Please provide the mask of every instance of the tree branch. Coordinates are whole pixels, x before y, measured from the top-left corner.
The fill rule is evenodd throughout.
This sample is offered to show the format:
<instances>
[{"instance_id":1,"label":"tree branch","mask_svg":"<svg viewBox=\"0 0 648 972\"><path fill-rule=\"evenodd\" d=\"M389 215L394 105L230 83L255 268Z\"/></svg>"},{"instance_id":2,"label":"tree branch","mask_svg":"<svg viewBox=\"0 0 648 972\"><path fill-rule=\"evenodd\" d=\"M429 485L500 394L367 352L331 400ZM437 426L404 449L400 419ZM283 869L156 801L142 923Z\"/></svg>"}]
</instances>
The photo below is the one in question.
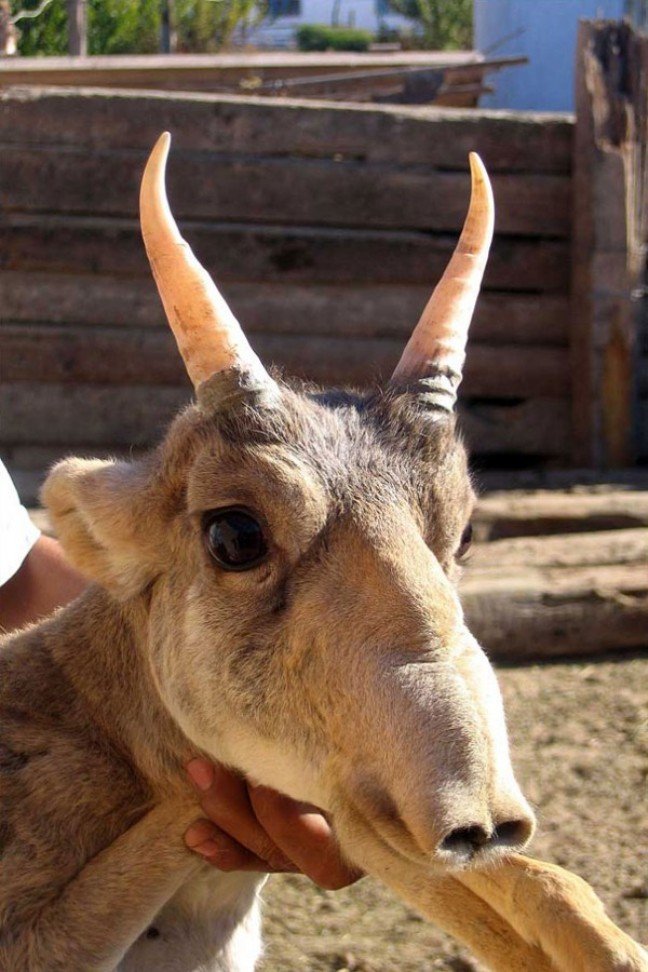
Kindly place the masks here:
<instances>
[{"instance_id":1,"label":"tree branch","mask_svg":"<svg viewBox=\"0 0 648 972\"><path fill-rule=\"evenodd\" d=\"M32 19L38 17L53 0L43 0L35 10L22 10L10 19L14 25L22 19Z\"/></svg>"}]
</instances>

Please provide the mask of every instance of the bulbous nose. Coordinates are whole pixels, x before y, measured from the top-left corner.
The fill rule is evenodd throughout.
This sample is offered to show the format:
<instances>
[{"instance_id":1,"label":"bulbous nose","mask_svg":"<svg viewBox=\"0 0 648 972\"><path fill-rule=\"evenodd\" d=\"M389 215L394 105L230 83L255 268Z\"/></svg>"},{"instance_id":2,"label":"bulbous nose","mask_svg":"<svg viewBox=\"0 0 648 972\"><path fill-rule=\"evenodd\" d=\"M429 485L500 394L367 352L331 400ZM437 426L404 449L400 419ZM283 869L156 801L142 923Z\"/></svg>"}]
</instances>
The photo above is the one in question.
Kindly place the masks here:
<instances>
[{"instance_id":1,"label":"bulbous nose","mask_svg":"<svg viewBox=\"0 0 648 972\"><path fill-rule=\"evenodd\" d=\"M475 823L453 829L440 841L439 850L458 862L472 860L480 851L500 847L513 849L521 849L531 837L534 827L534 823L531 817L520 816L519 818L502 820L494 828L488 828L479 823Z\"/></svg>"}]
</instances>

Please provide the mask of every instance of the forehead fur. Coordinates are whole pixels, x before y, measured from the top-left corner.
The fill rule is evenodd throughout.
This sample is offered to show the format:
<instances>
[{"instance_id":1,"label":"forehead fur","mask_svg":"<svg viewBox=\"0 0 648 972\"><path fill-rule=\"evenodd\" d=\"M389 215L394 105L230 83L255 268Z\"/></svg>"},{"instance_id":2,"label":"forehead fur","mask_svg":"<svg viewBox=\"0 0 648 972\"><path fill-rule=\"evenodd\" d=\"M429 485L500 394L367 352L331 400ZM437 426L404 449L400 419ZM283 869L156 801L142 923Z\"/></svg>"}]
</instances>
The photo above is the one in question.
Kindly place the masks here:
<instances>
[{"instance_id":1,"label":"forehead fur","mask_svg":"<svg viewBox=\"0 0 648 972\"><path fill-rule=\"evenodd\" d=\"M467 468L465 450L456 429L455 417L426 412L411 393L379 389L364 393L348 391L323 391L310 386L281 384L281 399L274 408L258 408L247 404L209 416L192 407L174 424L166 444L174 454L182 453L189 439L193 444L192 468L199 468L202 484L225 469L243 491L268 489L273 478L290 487L298 504L300 489L322 502L322 490L326 495L326 503L344 511L406 504L427 521L435 520L437 532L454 534L465 523L474 499ZM200 488L191 505L200 505ZM210 505L205 497L204 509Z\"/></svg>"}]
</instances>

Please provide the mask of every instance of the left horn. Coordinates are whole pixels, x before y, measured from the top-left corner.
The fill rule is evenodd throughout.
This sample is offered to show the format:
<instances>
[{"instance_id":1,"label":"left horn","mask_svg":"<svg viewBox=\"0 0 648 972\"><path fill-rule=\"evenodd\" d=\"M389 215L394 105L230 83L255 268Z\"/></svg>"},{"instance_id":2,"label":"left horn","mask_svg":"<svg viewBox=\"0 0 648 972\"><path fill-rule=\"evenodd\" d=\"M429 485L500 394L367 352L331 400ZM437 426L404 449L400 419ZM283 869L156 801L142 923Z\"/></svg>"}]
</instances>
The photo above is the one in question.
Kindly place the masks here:
<instances>
[{"instance_id":1,"label":"left horn","mask_svg":"<svg viewBox=\"0 0 648 972\"><path fill-rule=\"evenodd\" d=\"M238 322L209 275L197 260L188 244L181 236L168 204L165 186L165 171L171 138L169 133L163 133L152 150L142 179L140 195L140 216L142 233L147 253L162 302L190 378L196 389L213 375L234 368L261 383L273 383L249 344Z\"/></svg>"},{"instance_id":2,"label":"left horn","mask_svg":"<svg viewBox=\"0 0 648 972\"><path fill-rule=\"evenodd\" d=\"M433 293L405 349L392 377L392 382L409 382L424 378L427 391L440 393L444 407L451 409L454 405L458 388L462 375L468 331L478 296L492 238L494 225L494 204L491 185L485 168L477 153L469 153L472 187L469 209L460 238L446 271ZM435 378L439 378L439 389L435 387Z\"/></svg>"}]
</instances>

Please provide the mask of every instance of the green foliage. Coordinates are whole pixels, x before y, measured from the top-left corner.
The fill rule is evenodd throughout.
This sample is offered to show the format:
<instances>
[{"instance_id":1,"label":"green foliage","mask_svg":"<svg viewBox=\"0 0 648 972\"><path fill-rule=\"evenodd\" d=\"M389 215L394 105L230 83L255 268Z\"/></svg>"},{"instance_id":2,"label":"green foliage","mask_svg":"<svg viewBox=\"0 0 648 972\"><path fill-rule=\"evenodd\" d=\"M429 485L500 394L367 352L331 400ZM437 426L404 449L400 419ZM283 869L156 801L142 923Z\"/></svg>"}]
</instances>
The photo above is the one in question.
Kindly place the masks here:
<instances>
[{"instance_id":1,"label":"green foliage","mask_svg":"<svg viewBox=\"0 0 648 972\"><path fill-rule=\"evenodd\" d=\"M420 46L437 50L470 48L472 44L472 22L473 0L389 0L389 5L396 11L416 21L420 31Z\"/></svg>"},{"instance_id":2,"label":"green foliage","mask_svg":"<svg viewBox=\"0 0 648 972\"><path fill-rule=\"evenodd\" d=\"M88 49L90 54L119 54L136 53L141 54L158 52L160 43L160 11L159 0L88 0Z\"/></svg>"},{"instance_id":3,"label":"green foliage","mask_svg":"<svg viewBox=\"0 0 648 972\"><path fill-rule=\"evenodd\" d=\"M372 40L372 36L370 32L359 29L312 24L307 24L299 27L296 37L299 50L304 51L324 51L329 49L341 51L367 51Z\"/></svg>"},{"instance_id":4,"label":"green foliage","mask_svg":"<svg viewBox=\"0 0 648 972\"><path fill-rule=\"evenodd\" d=\"M262 19L266 12L266 5L255 0L174 0L174 20L178 38L178 50L188 52L211 52L219 50L227 44L238 24L252 23Z\"/></svg>"},{"instance_id":5,"label":"green foliage","mask_svg":"<svg viewBox=\"0 0 648 972\"><path fill-rule=\"evenodd\" d=\"M160 40L162 0L88 0L88 49L90 54L154 53L160 51ZM243 22L253 22L265 15L265 4L250 0L172 0L171 14L178 41L178 50L186 52L212 52L221 49L229 40L236 27ZM17 26L21 33L18 46L20 54L28 56L62 55L67 53L68 37L66 0L53 0L39 16L30 20L21 20ZM11 9L14 14L23 9L35 9L41 0L11 0Z\"/></svg>"}]
</instances>

